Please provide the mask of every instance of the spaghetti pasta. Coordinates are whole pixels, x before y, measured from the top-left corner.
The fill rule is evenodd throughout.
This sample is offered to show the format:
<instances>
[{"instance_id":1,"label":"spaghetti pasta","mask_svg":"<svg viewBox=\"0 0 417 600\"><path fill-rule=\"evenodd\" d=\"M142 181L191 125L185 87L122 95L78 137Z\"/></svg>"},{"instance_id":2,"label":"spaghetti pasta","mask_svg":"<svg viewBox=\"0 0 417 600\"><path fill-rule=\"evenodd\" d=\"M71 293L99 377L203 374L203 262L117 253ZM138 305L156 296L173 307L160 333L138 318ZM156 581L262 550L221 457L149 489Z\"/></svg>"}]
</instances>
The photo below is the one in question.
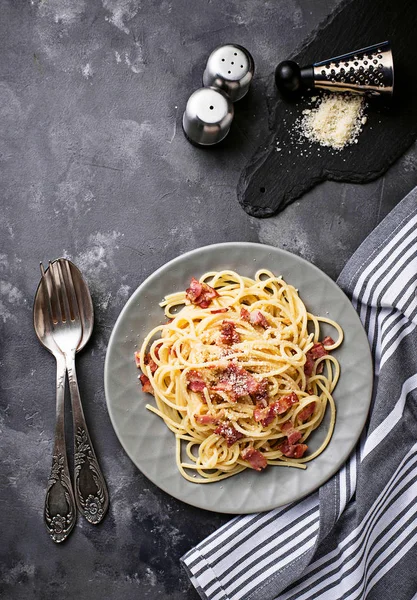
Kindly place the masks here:
<instances>
[{"instance_id":1,"label":"spaghetti pasta","mask_svg":"<svg viewBox=\"0 0 417 600\"><path fill-rule=\"evenodd\" d=\"M179 471L189 482L208 483L231 477L249 467L261 471L268 465L305 468L305 464L323 452L331 438L335 421L336 409L332 394L340 374L339 363L330 352L342 343L343 331L337 323L327 318L315 316L308 312L296 289L269 271L262 269L257 272L254 279L227 270L207 273L198 280L193 278L188 290L168 295L162 303L168 321L149 332L136 355L136 362L141 371L142 389L154 395L156 403L145 407L160 417L176 436L176 458ZM328 408L330 412L330 421L325 439L317 450L306 455L308 437L322 422ZM330 337L321 338L321 328L324 323L334 328L337 334L336 342Z\"/></svg>"}]
</instances>

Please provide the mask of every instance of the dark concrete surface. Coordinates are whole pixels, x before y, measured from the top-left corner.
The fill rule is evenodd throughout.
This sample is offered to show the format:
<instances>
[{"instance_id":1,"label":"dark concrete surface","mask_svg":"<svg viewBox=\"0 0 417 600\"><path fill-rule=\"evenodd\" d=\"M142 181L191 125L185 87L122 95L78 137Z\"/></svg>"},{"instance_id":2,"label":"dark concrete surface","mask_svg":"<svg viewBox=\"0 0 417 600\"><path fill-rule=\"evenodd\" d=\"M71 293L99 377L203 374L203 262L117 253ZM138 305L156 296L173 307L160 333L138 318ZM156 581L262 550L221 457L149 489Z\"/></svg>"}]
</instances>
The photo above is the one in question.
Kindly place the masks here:
<instances>
[{"instance_id":1,"label":"dark concrete surface","mask_svg":"<svg viewBox=\"0 0 417 600\"><path fill-rule=\"evenodd\" d=\"M364 186L323 184L275 217L261 222L249 217L237 204L235 187L242 168L265 134L267 122L266 90L276 63L295 51L305 36L336 6L337 0L192 0L160 1L114 0L0 0L0 205L0 370L0 597L5 600L53 599L123 600L164 598L194 600L198 598L180 566L179 556L230 518L189 507L167 496L146 480L125 455L111 427L104 399L103 369L106 346L114 322L130 293L157 267L181 253L208 243L233 240L259 241L285 248L308 259L335 278L354 250L390 209L417 183L415 146L380 180ZM70 256L82 270L91 287L96 313L95 336L78 360L79 379L92 436L108 482L111 504L107 519L96 529L81 519L65 544L57 547L47 537L42 518L45 487L50 467L54 421L54 361L38 342L32 328L31 307L39 276L38 263L61 255ZM232 131L223 146L206 152L189 145L181 132L180 118L188 95L198 87L207 56L217 43L238 42L252 51L258 69L251 93L237 108Z\"/></svg>"}]
</instances>

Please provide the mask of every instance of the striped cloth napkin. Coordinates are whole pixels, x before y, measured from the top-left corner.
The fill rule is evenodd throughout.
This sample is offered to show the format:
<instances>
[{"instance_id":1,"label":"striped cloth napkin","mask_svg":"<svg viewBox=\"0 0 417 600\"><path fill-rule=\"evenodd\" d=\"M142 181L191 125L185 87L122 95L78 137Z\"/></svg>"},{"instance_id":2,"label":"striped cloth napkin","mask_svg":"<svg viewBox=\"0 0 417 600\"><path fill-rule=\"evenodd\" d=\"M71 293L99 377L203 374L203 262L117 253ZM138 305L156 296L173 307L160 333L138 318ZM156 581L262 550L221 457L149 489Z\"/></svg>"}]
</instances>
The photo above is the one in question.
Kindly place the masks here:
<instances>
[{"instance_id":1,"label":"striped cloth napkin","mask_svg":"<svg viewBox=\"0 0 417 600\"><path fill-rule=\"evenodd\" d=\"M351 299L367 331L375 365L373 404L366 428L356 448L342 469L316 492L299 501L266 513L254 514L235 518L192 549L181 559L191 581L202 598L209 600L404 600L417 599L417 270L417 188L415 188L370 235L351 258L337 281Z\"/></svg>"}]
</instances>

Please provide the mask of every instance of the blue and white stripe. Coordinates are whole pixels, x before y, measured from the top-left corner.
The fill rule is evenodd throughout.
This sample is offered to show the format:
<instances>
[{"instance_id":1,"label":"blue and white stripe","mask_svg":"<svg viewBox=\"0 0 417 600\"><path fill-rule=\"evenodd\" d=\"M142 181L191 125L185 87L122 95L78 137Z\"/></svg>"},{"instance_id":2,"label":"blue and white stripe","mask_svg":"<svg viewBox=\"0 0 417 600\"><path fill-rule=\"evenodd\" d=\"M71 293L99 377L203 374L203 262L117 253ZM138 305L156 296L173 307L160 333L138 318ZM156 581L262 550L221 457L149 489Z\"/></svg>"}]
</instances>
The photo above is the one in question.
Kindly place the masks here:
<instances>
[{"instance_id":1,"label":"blue and white stripe","mask_svg":"<svg viewBox=\"0 0 417 600\"><path fill-rule=\"evenodd\" d=\"M339 472L317 492L298 502L266 513L235 518L185 555L182 560L192 582L203 599L210 600L357 600L372 599L417 600L417 500L417 190L413 190L365 241L346 266L339 279L339 284L350 297L367 331L375 366L375 379L373 405L367 427L350 458Z\"/></svg>"}]
</instances>

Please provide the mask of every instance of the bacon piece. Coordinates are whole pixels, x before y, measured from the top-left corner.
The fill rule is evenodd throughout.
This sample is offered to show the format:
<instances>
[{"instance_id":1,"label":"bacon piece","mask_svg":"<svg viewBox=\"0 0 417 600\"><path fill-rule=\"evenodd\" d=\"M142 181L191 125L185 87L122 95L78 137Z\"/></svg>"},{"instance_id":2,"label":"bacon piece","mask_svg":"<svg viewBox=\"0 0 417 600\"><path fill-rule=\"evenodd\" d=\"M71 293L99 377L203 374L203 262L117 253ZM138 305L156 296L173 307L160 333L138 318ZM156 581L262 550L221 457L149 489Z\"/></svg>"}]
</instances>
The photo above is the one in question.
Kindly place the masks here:
<instances>
[{"instance_id":1,"label":"bacon piece","mask_svg":"<svg viewBox=\"0 0 417 600\"><path fill-rule=\"evenodd\" d=\"M234 444L238 440L245 436L240 432L235 429L233 425L225 421L223 421L214 431L214 433L224 438L227 442L227 446L229 447Z\"/></svg>"},{"instance_id":2,"label":"bacon piece","mask_svg":"<svg viewBox=\"0 0 417 600\"><path fill-rule=\"evenodd\" d=\"M316 404L315 400L309 404L303 409L299 412L297 416L299 420L303 422L307 420L310 416L311 417L314 412Z\"/></svg>"},{"instance_id":3,"label":"bacon piece","mask_svg":"<svg viewBox=\"0 0 417 600\"><path fill-rule=\"evenodd\" d=\"M194 417L197 423L204 425L209 424L216 424L216 426L219 422L219 419L211 414L208 413L204 415L194 415Z\"/></svg>"},{"instance_id":4,"label":"bacon piece","mask_svg":"<svg viewBox=\"0 0 417 600\"><path fill-rule=\"evenodd\" d=\"M288 444L295 444L302 436L301 432L295 429L292 422L290 421L286 421L288 422L283 423L281 427L281 429L286 435L288 440Z\"/></svg>"},{"instance_id":5,"label":"bacon piece","mask_svg":"<svg viewBox=\"0 0 417 600\"><path fill-rule=\"evenodd\" d=\"M223 402L224 401L222 397L219 395L215 393L209 393L209 396L212 402L213 403ZM205 401L205 399L203 396L203 401Z\"/></svg>"},{"instance_id":6,"label":"bacon piece","mask_svg":"<svg viewBox=\"0 0 417 600\"><path fill-rule=\"evenodd\" d=\"M241 456L243 460L247 461L252 469L259 471L261 471L267 467L267 461L264 455L258 450L252 447L248 447L241 452Z\"/></svg>"},{"instance_id":7,"label":"bacon piece","mask_svg":"<svg viewBox=\"0 0 417 600\"><path fill-rule=\"evenodd\" d=\"M242 397L248 395L256 394L259 388L259 382L246 370L235 363L230 363L224 370L219 380L212 388L215 391L223 391L227 393L231 401L235 402Z\"/></svg>"},{"instance_id":8,"label":"bacon piece","mask_svg":"<svg viewBox=\"0 0 417 600\"><path fill-rule=\"evenodd\" d=\"M242 320L250 322L250 314L249 312L246 308L242 307L241 306L240 316Z\"/></svg>"},{"instance_id":9,"label":"bacon piece","mask_svg":"<svg viewBox=\"0 0 417 600\"><path fill-rule=\"evenodd\" d=\"M192 276L190 283L190 287L186 289L186 297L191 303L195 303L195 302L201 294L203 290L203 286L202 285L198 280L193 277Z\"/></svg>"},{"instance_id":10,"label":"bacon piece","mask_svg":"<svg viewBox=\"0 0 417 600\"><path fill-rule=\"evenodd\" d=\"M236 330L236 326L234 322L223 320L221 327L221 334L219 340L222 344L227 345L232 345L241 341L240 334Z\"/></svg>"},{"instance_id":11,"label":"bacon piece","mask_svg":"<svg viewBox=\"0 0 417 600\"><path fill-rule=\"evenodd\" d=\"M194 370L190 370L186 375L187 381L187 388L192 391L197 392L201 392L207 387L205 382L202 376L199 372Z\"/></svg>"},{"instance_id":12,"label":"bacon piece","mask_svg":"<svg viewBox=\"0 0 417 600\"><path fill-rule=\"evenodd\" d=\"M313 359L316 360L326 355L328 355L328 351L326 350L321 342L316 342L313 346L309 351L310 352Z\"/></svg>"},{"instance_id":13,"label":"bacon piece","mask_svg":"<svg viewBox=\"0 0 417 600\"><path fill-rule=\"evenodd\" d=\"M266 407L268 404L269 391L268 388L268 379L263 379L258 382L258 386L257 391L252 394L252 398L256 401L258 407Z\"/></svg>"},{"instance_id":14,"label":"bacon piece","mask_svg":"<svg viewBox=\"0 0 417 600\"><path fill-rule=\"evenodd\" d=\"M139 376L140 381L142 385L142 391L146 393L150 393L150 394L154 395L154 392L151 383L149 379L146 375L143 374Z\"/></svg>"},{"instance_id":15,"label":"bacon piece","mask_svg":"<svg viewBox=\"0 0 417 600\"><path fill-rule=\"evenodd\" d=\"M261 398L256 401L256 407L259 409L263 409L268 407L268 402L266 398Z\"/></svg>"},{"instance_id":16,"label":"bacon piece","mask_svg":"<svg viewBox=\"0 0 417 600\"><path fill-rule=\"evenodd\" d=\"M301 458L309 447L305 444L295 444L283 443L278 448L284 456L291 458Z\"/></svg>"},{"instance_id":17,"label":"bacon piece","mask_svg":"<svg viewBox=\"0 0 417 600\"><path fill-rule=\"evenodd\" d=\"M306 362L304 366L304 372L307 377L311 376L313 372L315 361L324 356L328 355L328 351L326 350L321 342L316 342L313 346L306 354ZM322 373L323 369L323 365L322 363L318 366L317 373Z\"/></svg>"},{"instance_id":18,"label":"bacon piece","mask_svg":"<svg viewBox=\"0 0 417 600\"><path fill-rule=\"evenodd\" d=\"M256 310L249 312L245 307L241 307L240 315L241 319L251 323L253 325L259 325L266 329L270 326L267 320L263 314L260 310Z\"/></svg>"},{"instance_id":19,"label":"bacon piece","mask_svg":"<svg viewBox=\"0 0 417 600\"><path fill-rule=\"evenodd\" d=\"M332 337L328 336L326 336L322 341L323 346L331 346L335 344L335 342Z\"/></svg>"},{"instance_id":20,"label":"bacon piece","mask_svg":"<svg viewBox=\"0 0 417 600\"><path fill-rule=\"evenodd\" d=\"M165 325L168 324L172 323L174 320L174 318L171 318L167 320L165 324Z\"/></svg>"},{"instance_id":21,"label":"bacon piece","mask_svg":"<svg viewBox=\"0 0 417 600\"><path fill-rule=\"evenodd\" d=\"M210 311L211 314L216 314L228 312L228 308L218 308L220 309L215 309Z\"/></svg>"},{"instance_id":22,"label":"bacon piece","mask_svg":"<svg viewBox=\"0 0 417 600\"><path fill-rule=\"evenodd\" d=\"M137 368L140 368L140 352L135 352L135 361Z\"/></svg>"},{"instance_id":23,"label":"bacon piece","mask_svg":"<svg viewBox=\"0 0 417 600\"><path fill-rule=\"evenodd\" d=\"M256 422L261 422L262 426L265 427L271 422L272 422L275 416L272 410L272 406L268 406L270 407L262 408L258 407L254 409L253 413L253 417Z\"/></svg>"},{"instance_id":24,"label":"bacon piece","mask_svg":"<svg viewBox=\"0 0 417 600\"><path fill-rule=\"evenodd\" d=\"M292 393L281 398L273 403L275 414L277 415L285 413L292 405L298 402L298 397L296 393L292 391Z\"/></svg>"},{"instance_id":25,"label":"bacon piece","mask_svg":"<svg viewBox=\"0 0 417 600\"><path fill-rule=\"evenodd\" d=\"M144 364L149 366L151 370L151 373L154 373L158 368L158 366L152 358L150 353L146 353L144 357Z\"/></svg>"},{"instance_id":26,"label":"bacon piece","mask_svg":"<svg viewBox=\"0 0 417 600\"><path fill-rule=\"evenodd\" d=\"M312 375L314 367L315 362L310 353L308 352L307 351L306 357L306 361L304 365L304 372L306 376L306 377L310 377Z\"/></svg>"},{"instance_id":27,"label":"bacon piece","mask_svg":"<svg viewBox=\"0 0 417 600\"><path fill-rule=\"evenodd\" d=\"M225 379L220 379L215 385L211 387L211 390L215 392L221 391L226 392L228 396L230 401L233 402L237 402L238 398L238 397L234 391L231 383ZM244 395L246 394L241 394Z\"/></svg>"},{"instance_id":28,"label":"bacon piece","mask_svg":"<svg viewBox=\"0 0 417 600\"><path fill-rule=\"evenodd\" d=\"M254 420L257 422L261 422L262 426L265 427L269 425L274 419L277 415L282 414L292 405L298 402L298 398L294 391L290 394L272 403L268 406L265 406L258 404L253 413Z\"/></svg>"},{"instance_id":29,"label":"bacon piece","mask_svg":"<svg viewBox=\"0 0 417 600\"><path fill-rule=\"evenodd\" d=\"M201 295L198 299L198 305L202 308L207 308L215 297L218 297L219 295L216 290L207 284L203 283L203 291Z\"/></svg>"},{"instance_id":30,"label":"bacon piece","mask_svg":"<svg viewBox=\"0 0 417 600\"><path fill-rule=\"evenodd\" d=\"M250 313L250 321L252 325L258 325L264 328L265 329L269 328L270 326L267 320L263 314L260 310L255 310Z\"/></svg>"},{"instance_id":31,"label":"bacon piece","mask_svg":"<svg viewBox=\"0 0 417 600\"><path fill-rule=\"evenodd\" d=\"M218 297L219 295L216 290L209 285L205 283L200 283L196 278L192 277L189 288L187 288L186 293L186 299L192 304L200 306L202 308L207 308L215 297Z\"/></svg>"}]
</instances>

